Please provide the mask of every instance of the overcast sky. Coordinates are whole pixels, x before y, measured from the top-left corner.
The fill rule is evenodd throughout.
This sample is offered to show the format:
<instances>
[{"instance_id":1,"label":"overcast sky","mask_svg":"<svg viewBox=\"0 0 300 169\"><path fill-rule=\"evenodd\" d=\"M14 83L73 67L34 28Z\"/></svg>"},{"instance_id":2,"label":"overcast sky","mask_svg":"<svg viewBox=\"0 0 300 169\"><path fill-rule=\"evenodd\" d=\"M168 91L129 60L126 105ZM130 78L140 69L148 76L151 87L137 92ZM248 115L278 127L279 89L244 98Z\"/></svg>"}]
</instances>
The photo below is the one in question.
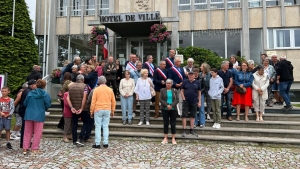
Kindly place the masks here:
<instances>
[{"instance_id":1,"label":"overcast sky","mask_svg":"<svg viewBox=\"0 0 300 169\"><path fill-rule=\"evenodd\" d=\"M36 0L25 0L27 4L27 5L29 8L29 12L31 20L35 21L36 6ZM35 29L35 23L33 21L32 25L34 31ZM35 34L35 31L34 32Z\"/></svg>"}]
</instances>

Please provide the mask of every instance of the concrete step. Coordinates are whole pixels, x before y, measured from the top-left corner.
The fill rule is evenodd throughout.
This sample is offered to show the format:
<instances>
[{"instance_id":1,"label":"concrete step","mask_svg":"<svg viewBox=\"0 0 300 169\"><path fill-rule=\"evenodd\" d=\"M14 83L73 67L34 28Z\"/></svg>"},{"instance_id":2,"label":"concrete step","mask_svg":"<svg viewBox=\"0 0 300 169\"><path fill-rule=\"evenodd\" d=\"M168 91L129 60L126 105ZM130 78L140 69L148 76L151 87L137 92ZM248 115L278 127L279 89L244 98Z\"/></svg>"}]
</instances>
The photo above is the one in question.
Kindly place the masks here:
<instances>
[{"instance_id":1,"label":"concrete step","mask_svg":"<svg viewBox=\"0 0 300 169\"><path fill-rule=\"evenodd\" d=\"M299 114L287 114L269 113L265 113L263 117L265 121L300 121L300 112L299 110ZM62 110L60 109L50 109L50 115L45 118L48 120L52 120L52 119L56 121L57 119L55 118L60 118L62 115ZM122 112L121 109L116 109L115 112L115 116L122 116ZM249 117L250 120L256 120L256 116L255 113L250 113L248 117ZM154 110L151 110L150 113L150 117L153 117L155 114ZM139 115L141 114L137 110L135 119L139 119ZM236 113L233 113L232 116L233 120L237 119L236 118ZM241 113L240 118L242 120L244 120L244 113ZM226 116L222 116L222 119L226 119ZM212 113L210 115L212 119L213 118ZM162 115L163 114L160 114L160 118ZM180 118L180 116L176 117L179 118Z\"/></svg>"},{"instance_id":2,"label":"concrete step","mask_svg":"<svg viewBox=\"0 0 300 169\"><path fill-rule=\"evenodd\" d=\"M199 137L195 137L187 135L187 137L182 137L180 133L175 135L178 142L179 143L184 140L194 140L215 141L236 142L256 143L265 144L263 143L270 144L290 144L299 145L300 143L300 139L287 138L277 137L262 137L256 136L258 137L237 136L232 137L232 136L209 135L200 135ZM133 132L132 132L110 131L109 136L110 138L114 137L129 138L127 137L138 138L149 138L162 139L163 137L163 133L139 132L141 131ZM44 129L43 132L43 136L46 137L56 137L62 138L62 131L57 129ZM93 130L92 135L94 135L94 131ZM171 137L170 133L168 137Z\"/></svg>"},{"instance_id":3,"label":"concrete step","mask_svg":"<svg viewBox=\"0 0 300 169\"><path fill-rule=\"evenodd\" d=\"M241 125L248 125L244 122L236 122L224 123L220 124L222 125L221 129L216 129L212 128L213 123L214 122L210 121L206 124L206 128L202 128L196 127L195 130L196 130L198 134L203 135L201 134L208 135L214 135L237 136L251 136L255 137L259 136L270 137L278 137L278 134L279 135L285 138L300 138L300 131L298 130L300 126L296 127L292 129L290 125L287 127L290 129L272 128L265 128L259 127L261 128L241 127L236 127L238 123L244 123ZM111 132L112 131L133 132L137 131L140 132L146 132L144 133L150 132L155 133L155 132L159 133L163 131L163 124L152 124L149 126L144 125L138 126L137 123L133 123L133 125L124 125L120 123L110 123L109 127ZM47 129L56 129L57 122L45 122L44 128ZM182 133L183 129L182 125L178 125L177 124L176 129L178 133ZM78 129L81 129L82 123L80 121ZM237 123L236 124L232 126L228 125L233 123ZM269 125L271 124L265 124L267 125L265 126ZM279 124L276 125L280 126Z\"/></svg>"}]
</instances>

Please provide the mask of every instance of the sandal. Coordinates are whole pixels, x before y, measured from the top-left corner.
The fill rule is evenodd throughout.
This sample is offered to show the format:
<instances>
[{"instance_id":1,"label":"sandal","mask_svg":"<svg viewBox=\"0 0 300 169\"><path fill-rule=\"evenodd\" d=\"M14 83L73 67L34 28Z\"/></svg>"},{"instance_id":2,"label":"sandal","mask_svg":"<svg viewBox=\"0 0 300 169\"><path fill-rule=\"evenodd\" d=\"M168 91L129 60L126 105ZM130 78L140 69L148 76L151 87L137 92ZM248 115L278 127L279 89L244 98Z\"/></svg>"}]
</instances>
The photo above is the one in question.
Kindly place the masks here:
<instances>
[{"instance_id":1,"label":"sandal","mask_svg":"<svg viewBox=\"0 0 300 169\"><path fill-rule=\"evenodd\" d=\"M27 155L28 150L27 149L23 149L23 155Z\"/></svg>"},{"instance_id":2,"label":"sandal","mask_svg":"<svg viewBox=\"0 0 300 169\"><path fill-rule=\"evenodd\" d=\"M257 116L256 121L259 122L260 120L259 116L258 118Z\"/></svg>"},{"instance_id":3,"label":"sandal","mask_svg":"<svg viewBox=\"0 0 300 169\"><path fill-rule=\"evenodd\" d=\"M169 141L164 139L161 143L162 144L167 144L168 142Z\"/></svg>"},{"instance_id":4,"label":"sandal","mask_svg":"<svg viewBox=\"0 0 300 169\"><path fill-rule=\"evenodd\" d=\"M248 122L249 121L248 117L245 117L245 121Z\"/></svg>"},{"instance_id":5,"label":"sandal","mask_svg":"<svg viewBox=\"0 0 300 169\"><path fill-rule=\"evenodd\" d=\"M240 121L240 117L238 116L237 115L236 121Z\"/></svg>"},{"instance_id":6,"label":"sandal","mask_svg":"<svg viewBox=\"0 0 300 169\"><path fill-rule=\"evenodd\" d=\"M69 139L65 138L64 137L63 142L68 143L69 143Z\"/></svg>"},{"instance_id":7,"label":"sandal","mask_svg":"<svg viewBox=\"0 0 300 169\"><path fill-rule=\"evenodd\" d=\"M264 121L262 117L261 116L259 121L263 122Z\"/></svg>"},{"instance_id":8,"label":"sandal","mask_svg":"<svg viewBox=\"0 0 300 169\"><path fill-rule=\"evenodd\" d=\"M175 145L177 144L176 140L172 140L172 144Z\"/></svg>"}]
</instances>

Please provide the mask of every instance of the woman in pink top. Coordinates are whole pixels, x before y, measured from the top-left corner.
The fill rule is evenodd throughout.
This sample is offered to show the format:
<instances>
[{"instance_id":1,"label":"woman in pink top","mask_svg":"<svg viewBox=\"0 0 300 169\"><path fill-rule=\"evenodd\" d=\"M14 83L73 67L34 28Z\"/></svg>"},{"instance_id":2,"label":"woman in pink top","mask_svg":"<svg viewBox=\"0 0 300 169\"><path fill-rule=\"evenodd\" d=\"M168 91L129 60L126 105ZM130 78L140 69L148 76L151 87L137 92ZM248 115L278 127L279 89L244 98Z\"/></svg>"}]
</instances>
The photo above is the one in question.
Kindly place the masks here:
<instances>
[{"instance_id":1,"label":"woman in pink top","mask_svg":"<svg viewBox=\"0 0 300 169\"><path fill-rule=\"evenodd\" d=\"M105 65L105 60L102 60L101 63L101 65L98 65L95 70L97 72L98 76L99 77L103 75L103 69Z\"/></svg>"},{"instance_id":2,"label":"woman in pink top","mask_svg":"<svg viewBox=\"0 0 300 169\"><path fill-rule=\"evenodd\" d=\"M72 138L71 132L72 124L72 114L69 104L68 106L67 98L69 93L67 92L65 92L63 97L64 101L64 110L63 108L64 112L63 113L65 125L64 123L64 136L63 141L67 143L68 143L70 138Z\"/></svg>"}]
</instances>

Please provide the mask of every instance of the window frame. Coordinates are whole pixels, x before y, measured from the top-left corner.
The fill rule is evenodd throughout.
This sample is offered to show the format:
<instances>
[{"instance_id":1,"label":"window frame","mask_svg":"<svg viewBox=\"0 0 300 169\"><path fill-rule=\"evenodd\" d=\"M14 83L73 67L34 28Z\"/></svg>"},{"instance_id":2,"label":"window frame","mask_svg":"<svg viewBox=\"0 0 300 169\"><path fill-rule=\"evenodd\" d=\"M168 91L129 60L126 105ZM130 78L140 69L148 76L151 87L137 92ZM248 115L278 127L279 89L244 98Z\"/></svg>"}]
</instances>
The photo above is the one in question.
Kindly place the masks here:
<instances>
[{"instance_id":1,"label":"window frame","mask_svg":"<svg viewBox=\"0 0 300 169\"><path fill-rule=\"evenodd\" d=\"M205 2L200 3L196 3L196 0L192 0L194 1L194 9L197 10L207 10L208 8L208 6L207 1L209 0L205 0ZM195 6L197 5L202 6L206 6L206 8L200 9L196 9Z\"/></svg>"},{"instance_id":2,"label":"window frame","mask_svg":"<svg viewBox=\"0 0 300 169\"><path fill-rule=\"evenodd\" d=\"M266 0L266 7L276 7L280 6L280 0ZM268 6L267 3L268 2L277 2L277 5L272 6Z\"/></svg>"},{"instance_id":3,"label":"window frame","mask_svg":"<svg viewBox=\"0 0 300 169\"><path fill-rule=\"evenodd\" d=\"M248 0L248 4L249 8L256 8L262 7L262 0ZM257 2L259 3L259 6L258 7L256 6L250 6L251 3L254 3Z\"/></svg>"},{"instance_id":4,"label":"window frame","mask_svg":"<svg viewBox=\"0 0 300 169\"><path fill-rule=\"evenodd\" d=\"M85 15L88 16L92 16L96 14L96 2L98 1L94 0L93 0L94 2L94 4L92 5L88 4L88 0L85 0Z\"/></svg>"},{"instance_id":5,"label":"window frame","mask_svg":"<svg viewBox=\"0 0 300 169\"><path fill-rule=\"evenodd\" d=\"M299 49L300 47L299 45L297 48L295 41L296 39L295 34L295 30L296 30L300 31L300 28L294 28L288 29L290 28L286 28L284 29L273 29L273 47L274 45L273 49ZM287 30L289 31L290 39L290 46L288 47L278 47L277 42L277 31L284 31L282 30ZM269 42L269 38L268 39L268 47L270 50L269 45L270 47ZM269 36L269 34L268 32L268 38Z\"/></svg>"},{"instance_id":6,"label":"window frame","mask_svg":"<svg viewBox=\"0 0 300 169\"><path fill-rule=\"evenodd\" d=\"M59 0L58 2L57 9L58 7L57 12L57 16L60 17L66 17L68 14L68 0ZM64 8L61 10L61 8L60 4L61 6L61 1L66 2L66 6L61 7ZM65 12L65 16L64 14ZM64 3L63 4L64 6Z\"/></svg>"},{"instance_id":7,"label":"window frame","mask_svg":"<svg viewBox=\"0 0 300 169\"><path fill-rule=\"evenodd\" d=\"M220 0L223 2L212 2L212 0L210 0L210 9L224 9L225 8L224 4L225 6L224 1L225 0ZM219 5L217 4L221 4L224 6L221 8L211 8L213 4L214 5Z\"/></svg>"},{"instance_id":8,"label":"window frame","mask_svg":"<svg viewBox=\"0 0 300 169\"><path fill-rule=\"evenodd\" d=\"M228 9L241 8L241 1L239 0L227 0L227 7ZM239 4L239 7L228 8L229 3L230 4Z\"/></svg>"},{"instance_id":9,"label":"window frame","mask_svg":"<svg viewBox=\"0 0 300 169\"><path fill-rule=\"evenodd\" d=\"M191 2L193 0L189 0L189 4L180 4L180 0L178 0L178 11L191 11ZM190 8L187 10L180 10L181 5L182 6L189 6Z\"/></svg>"},{"instance_id":10,"label":"window frame","mask_svg":"<svg viewBox=\"0 0 300 169\"><path fill-rule=\"evenodd\" d=\"M101 2L104 2L100 0L99 2L101 3L95 5L99 5L99 9L100 15L102 11L108 11L108 12L103 15L109 14L109 5L109 0L107 0L108 3L106 4L107 6L107 8L101 7L103 3ZM98 2L98 1L97 0L97 2Z\"/></svg>"}]
</instances>

